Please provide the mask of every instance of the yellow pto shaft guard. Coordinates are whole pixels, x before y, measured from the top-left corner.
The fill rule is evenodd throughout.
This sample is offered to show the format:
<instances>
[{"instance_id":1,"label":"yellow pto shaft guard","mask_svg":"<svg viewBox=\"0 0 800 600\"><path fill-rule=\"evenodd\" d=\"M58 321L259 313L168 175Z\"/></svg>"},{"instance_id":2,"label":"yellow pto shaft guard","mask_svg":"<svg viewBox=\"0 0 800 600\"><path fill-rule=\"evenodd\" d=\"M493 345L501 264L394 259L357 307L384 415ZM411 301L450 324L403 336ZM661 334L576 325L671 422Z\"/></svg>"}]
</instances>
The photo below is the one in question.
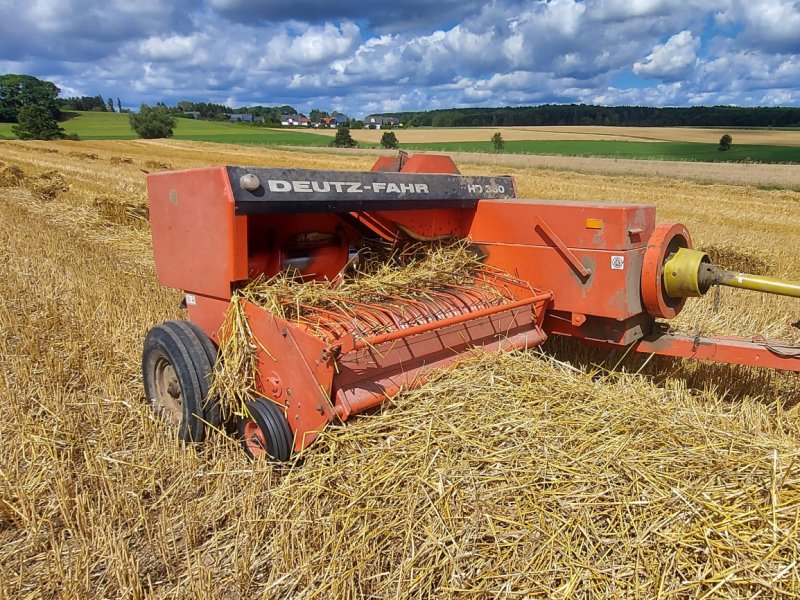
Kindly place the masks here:
<instances>
[{"instance_id":1,"label":"yellow pto shaft guard","mask_svg":"<svg viewBox=\"0 0 800 600\"><path fill-rule=\"evenodd\" d=\"M685 248L681 248L664 263L663 270L664 288L668 296L676 298L703 296L712 285L720 285L800 298L800 282L765 276L760 276L724 270L711 264L708 255L701 251Z\"/></svg>"}]
</instances>

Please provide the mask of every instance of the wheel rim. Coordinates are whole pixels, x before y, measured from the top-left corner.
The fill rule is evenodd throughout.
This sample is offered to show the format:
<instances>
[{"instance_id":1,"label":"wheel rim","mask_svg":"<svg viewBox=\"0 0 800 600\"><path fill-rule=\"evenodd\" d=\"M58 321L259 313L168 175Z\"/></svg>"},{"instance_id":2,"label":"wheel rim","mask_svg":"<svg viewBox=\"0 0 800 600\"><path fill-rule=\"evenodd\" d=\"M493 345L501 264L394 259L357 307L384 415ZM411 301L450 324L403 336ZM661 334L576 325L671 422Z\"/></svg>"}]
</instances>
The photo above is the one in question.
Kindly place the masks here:
<instances>
[{"instance_id":1,"label":"wheel rim","mask_svg":"<svg viewBox=\"0 0 800 600\"><path fill-rule=\"evenodd\" d=\"M179 426L183 417L183 400L179 381L175 370L172 364L165 358L159 358L154 365L155 401L158 408L163 415L175 426Z\"/></svg>"},{"instance_id":2,"label":"wheel rim","mask_svg":"<svg viewBox=\"0 0 800 600\"><path fill-rule=\"evenodd\" d=\"M260 427L252 420L248 419L244 424L244 430L243 441L249 454L255 458L263 457L267 455L267 444L266 439Z\"/></svg>"}]
</instances>

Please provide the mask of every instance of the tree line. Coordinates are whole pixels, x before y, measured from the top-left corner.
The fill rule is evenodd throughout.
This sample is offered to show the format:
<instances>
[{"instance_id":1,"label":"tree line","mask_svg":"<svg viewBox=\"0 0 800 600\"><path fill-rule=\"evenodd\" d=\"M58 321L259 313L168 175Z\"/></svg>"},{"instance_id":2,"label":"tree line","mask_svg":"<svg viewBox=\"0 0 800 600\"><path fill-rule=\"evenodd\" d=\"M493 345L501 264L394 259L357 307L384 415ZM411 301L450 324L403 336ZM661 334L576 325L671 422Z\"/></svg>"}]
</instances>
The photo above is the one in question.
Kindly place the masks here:
<instances>
[{"instance_id":1,"label":"tree line","mask_svg":"<svg viewBox=\"0 0 800 600\"><path fill-rule=\"evenodd\" d=\"M204 102L195 102L187 100L182 100L172 107L158 103L165 106L170 114L177 117L190 116L205 120L227 121L230 114L250 114L256 117L263 117L266 123L280 123L280 115L285 114L295 114L299 111L290 105L272 106L263 106L259 105L234 108L219 104Z\"/></svg>"},{"instance_id":2,"label":"tree line","mask_svg":"<svg viewBox=\"0 0 800 600\"><path fill-rule=\"evenodd\" d=\"M587 126L591 125L661 127L671 126L738 127L800 127L800 107L746 107L718 106L674 107L666 108L631 106L600 106L581 104L557 105L548 104L537 106L489 108L460 108L390 113L407 126L459 127L492 126Z\"/></svg>"},{"instance_id":3,"label":"tree line","mask_svg":"<svg viewBox=\"0 0 800 600\"><path fill-rule=\"evenodd\" d=\"M56 99L61 110L109 112L126 112L119 97L116 98L116 110L114 100L111 96L106 101L101 94L96 96L86 96L62 98Z\"/></svg>"}]
</instances>

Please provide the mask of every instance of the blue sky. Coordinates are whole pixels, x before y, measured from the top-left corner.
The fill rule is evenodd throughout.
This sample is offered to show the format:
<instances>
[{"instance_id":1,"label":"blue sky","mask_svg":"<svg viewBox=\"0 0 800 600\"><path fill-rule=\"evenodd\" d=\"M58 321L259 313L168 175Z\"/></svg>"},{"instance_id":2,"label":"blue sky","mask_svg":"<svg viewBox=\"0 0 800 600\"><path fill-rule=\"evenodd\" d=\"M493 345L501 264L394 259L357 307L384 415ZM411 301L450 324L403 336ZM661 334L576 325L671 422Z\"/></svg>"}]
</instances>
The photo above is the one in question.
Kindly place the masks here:
<instances>
[{"instance_id":1,"label":"blue sky","mask_svg":"<svg viewBox=\"0 0 800 600\"><path fill-rule=\"evenodd\" d=\"M173 104L182 99L219 102L230 106L291 104L305 113L316 107L361 117L368 113L467 106L497 106L551 103L623 104L674 106L723 104L800 106L800 0L556 0L546 1L408 0L390 3L356 0L234 0L174 1L0 0L0 73L27 73L55 82L66 95L101 95L121 98L128 107L160 101Z\"/></svg>"}]
</instances>

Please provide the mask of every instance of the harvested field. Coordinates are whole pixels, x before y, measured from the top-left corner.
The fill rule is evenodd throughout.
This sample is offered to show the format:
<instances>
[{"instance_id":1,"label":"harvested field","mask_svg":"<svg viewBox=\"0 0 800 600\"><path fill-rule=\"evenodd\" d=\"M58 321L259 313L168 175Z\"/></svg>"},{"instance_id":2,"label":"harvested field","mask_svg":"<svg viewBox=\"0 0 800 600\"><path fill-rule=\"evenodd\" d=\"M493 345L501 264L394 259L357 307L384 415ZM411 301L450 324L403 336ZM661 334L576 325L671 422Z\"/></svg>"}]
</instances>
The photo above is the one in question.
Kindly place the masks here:
<instances>
[{"instance_id":1,"label":"harvested field","mask_svg":"<svg viewBox=\"0 0 800 600\"><path fill-rule=\"evenodd\" d=\"M657 142L661 141L715 143L725 133L731 134L736 144L755 144L800 146L800 130L768 130L666 127L617 127L595 126L519 126L513 127L439 128L415 128L395 130L405 143L487 141L495 131L499 131L505 140L576 140ZM379 143L384 130L350 130L355 140L373 143ZM299 128L296 130L335 136L335 130Z\"/></svg>"},{"instance_id":2,"label":"harvested field","mask_svg":"<svg viewBox=\"0 0 800 600\"><path fill-rule=\"evenodd\" d=\"M206 144L133 142L0 142L0 237L4 251L0 282L0 598L197 597L243 598L572 597L797 597L800 593L800 376L658 358L609 356L558 339L539 352L478 356L437 377L418 390L399 394L384 410L329 430L294 469L249 462L236 443L217 435L201 449L182 446L151 415L143 399L139 362L144 333L155 323L179 316L180 293L159 287L152 264L144 184L148 162L183 168L218 163L366 170L375 158L359 153L305 153ZM656 203L660 220L684 220L698 245L723 263L794 277L800 276L800 192L694 182L670 178L569 173L520 165L502 168L516 176L521 195L549 199ZM720 295L691 303L675 324L690 332L767 335L800 342L798 301L721 289ZM497 166L460 164L465 173L496 174Z\"/></svg>"}]
</instances>

